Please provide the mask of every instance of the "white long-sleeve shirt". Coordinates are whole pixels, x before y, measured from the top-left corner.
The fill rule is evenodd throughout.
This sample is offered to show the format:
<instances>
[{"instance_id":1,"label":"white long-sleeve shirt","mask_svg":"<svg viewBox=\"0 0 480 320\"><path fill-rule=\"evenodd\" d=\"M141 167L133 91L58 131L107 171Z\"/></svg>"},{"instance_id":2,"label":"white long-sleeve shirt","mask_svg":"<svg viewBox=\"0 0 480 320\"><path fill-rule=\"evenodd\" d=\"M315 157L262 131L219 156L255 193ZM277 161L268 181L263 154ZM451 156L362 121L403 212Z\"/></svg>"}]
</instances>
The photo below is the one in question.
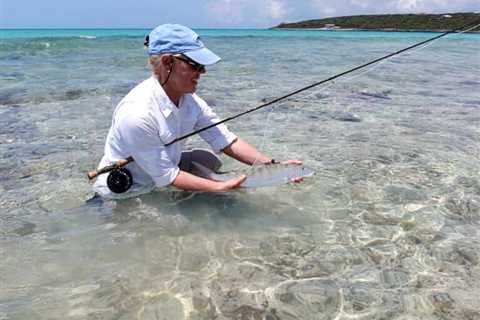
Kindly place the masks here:
<instances>
[{"instance_id":1,"label":"white long-sleeve shirt","mask_svg":"<svg viewBox=\"0 0 480 320\"><path fill-rule=\"evenodd\" d=\"M133 188L120 196L123 197L150 191L155 187L162 187L170 185L175 179L179 172L179 164L185 140L180 141L166 147L164 146L176 138L219 121L218 117L205 102L195 94L186 94L181 97L178 107L174 105L166 94L156 78L151 77L138 85L123 98L114 111L112 123L106 140L104 154L98 168L113 164L119 160L131 156L136 160L126 166L133 176ZM228 130L226 126L222 124L214 127L199 134L212 148L217 153L229 145L236 139L235 135ZM106 183L108 173L99 176L94 185L94 190L102 196L114 198L118 195L109 190Z\"/></svg>"}]
</instances>

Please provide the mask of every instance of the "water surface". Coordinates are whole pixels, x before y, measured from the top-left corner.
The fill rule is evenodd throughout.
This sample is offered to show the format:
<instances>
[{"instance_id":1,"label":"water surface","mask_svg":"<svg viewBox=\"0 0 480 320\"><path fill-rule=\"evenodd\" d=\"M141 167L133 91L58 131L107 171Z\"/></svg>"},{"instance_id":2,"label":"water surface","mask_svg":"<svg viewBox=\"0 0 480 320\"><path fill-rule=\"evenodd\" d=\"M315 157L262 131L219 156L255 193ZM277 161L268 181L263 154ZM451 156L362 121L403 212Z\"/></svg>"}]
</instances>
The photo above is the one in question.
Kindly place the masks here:
<instances>
[{"instance_id":1,"label":"water surface","mask_svg":"<svg viewBox=\"0 0 480 320\"><path fill-rule=\"evenodd\" d=\"M0 319L479 319L480 227L480 35L453 35L422 48L292 98L229 124L230 129L276 159L299 158L318 173L303 184L236 192L226 195L192 194L167 189L124 201L95 200L85 174L98 164L114 107L133 86L149 76L143 39L148 30L0 30L0 255ZM224 58L203 76L198 93L224 118L430 37L429 33L344 32L255 30L198 30L210 48ZM241 165L224 157L225 168L237 168ZM189 146L206 146L197 138L189 140ZM353 115L362 121L346 121Z\"/></svg>"}]
</instances>

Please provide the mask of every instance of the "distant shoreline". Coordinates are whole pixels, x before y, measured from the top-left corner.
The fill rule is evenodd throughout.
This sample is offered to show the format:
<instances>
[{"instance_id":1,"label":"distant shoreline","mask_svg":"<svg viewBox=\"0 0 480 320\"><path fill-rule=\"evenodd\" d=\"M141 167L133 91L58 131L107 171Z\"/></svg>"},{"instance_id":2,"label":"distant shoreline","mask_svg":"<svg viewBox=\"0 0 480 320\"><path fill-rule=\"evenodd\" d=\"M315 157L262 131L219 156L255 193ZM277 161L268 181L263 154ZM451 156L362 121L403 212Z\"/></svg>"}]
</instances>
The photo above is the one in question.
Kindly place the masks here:
<instances>
[{"instance_id":1,"label":"distant shoreline","mask_svg":"<svg viewBox=\"0 0 480 320\"><path fill-rule=\"evenodd\" d=\"M345 31L355 31L378 32L410 32L415 33L413 32L430 33L442 33L450 31L449 29L445 30L446 29L433 30L411 29L396 29L392 28L376 29L349 28L337 28L333 29L325 28L284 28L274 27L269 29L273 30L300 31L330 31L334 32ZM462 32L465 33L473 33L475 34L480 33L480 29L479 31L474 31Z\"/></svg>"},{"instance_id":2,"label":"distant shoreline","mask_svg":"<svg viewBox=\"0 0 480 320\"><path fill-rule=\"evenodd\" d=\"M480 24L480 13L467 12L465 13L422 14L394 14L372 15L366 15L335 17L289 23L282 23L272 28L273 29L298 30L354 31L371 31L394 32L437 32L441 33L473 26ZM467 32L477 33L480 32L480 28L478 25L475 29Z\"/></svg>"}]
</instances>

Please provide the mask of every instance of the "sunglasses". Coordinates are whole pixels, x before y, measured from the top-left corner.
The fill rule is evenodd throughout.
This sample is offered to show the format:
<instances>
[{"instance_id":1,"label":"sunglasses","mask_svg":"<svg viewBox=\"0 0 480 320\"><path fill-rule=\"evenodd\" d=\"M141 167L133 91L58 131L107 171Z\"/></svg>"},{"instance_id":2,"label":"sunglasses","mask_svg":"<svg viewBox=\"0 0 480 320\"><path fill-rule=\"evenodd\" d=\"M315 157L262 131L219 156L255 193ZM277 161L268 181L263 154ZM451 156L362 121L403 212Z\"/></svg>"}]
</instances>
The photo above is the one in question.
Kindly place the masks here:
<instances>
[{"instance_id":1,"label":"sunglasses","mask_svg":"<svg viewBox=\"0 0 480 320\"><path fill-rule=\"evenodd\" d=\"M199 72L204 72L205 70L205 66L194 61L190 59L185 56L181 55L173 55L173 57L188 64L190 66L196 71Z\"/></svg>"}]
</instances>

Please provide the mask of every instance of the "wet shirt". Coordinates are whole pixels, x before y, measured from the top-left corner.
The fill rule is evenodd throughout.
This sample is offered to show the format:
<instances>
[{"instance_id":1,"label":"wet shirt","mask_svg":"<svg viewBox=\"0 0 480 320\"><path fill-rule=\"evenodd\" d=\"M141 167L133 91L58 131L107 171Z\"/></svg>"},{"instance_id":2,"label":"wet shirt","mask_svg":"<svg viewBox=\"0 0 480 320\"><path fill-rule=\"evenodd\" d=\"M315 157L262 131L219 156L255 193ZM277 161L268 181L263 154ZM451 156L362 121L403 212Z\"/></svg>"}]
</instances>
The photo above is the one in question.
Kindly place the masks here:
<instances>
[{"instance_id":1,"label":"wet shirt","mask_svg":"<svg viewBox=\"0 0 480 320\"><path fill-rule=\"evenodd\" d=\"M112 123L106 141L104 155L98 168L113 164L119 160L131 156L136 160L126 166L133 176L133 185L131 189L121 196L132 196L132 193L141 193L150 191L153 187L162 187L170 185L175 179L179 172L179 164L182 150L186 140L180 141L168 146L164 146L176 138L219 121L218 117L205 102L195 94L186 94L181 97L178 107L173 104L160 85L157 79L151 77L138 85L119 103L114 112ZM211 147L217 153L232 143L237 137L229 131L225 125L218 125L199 134ZM114 193L109 190L106 184L108 173L99 176L94 185L94 191L105 197L116 197Z\"/></svg>"}]
</instances>

